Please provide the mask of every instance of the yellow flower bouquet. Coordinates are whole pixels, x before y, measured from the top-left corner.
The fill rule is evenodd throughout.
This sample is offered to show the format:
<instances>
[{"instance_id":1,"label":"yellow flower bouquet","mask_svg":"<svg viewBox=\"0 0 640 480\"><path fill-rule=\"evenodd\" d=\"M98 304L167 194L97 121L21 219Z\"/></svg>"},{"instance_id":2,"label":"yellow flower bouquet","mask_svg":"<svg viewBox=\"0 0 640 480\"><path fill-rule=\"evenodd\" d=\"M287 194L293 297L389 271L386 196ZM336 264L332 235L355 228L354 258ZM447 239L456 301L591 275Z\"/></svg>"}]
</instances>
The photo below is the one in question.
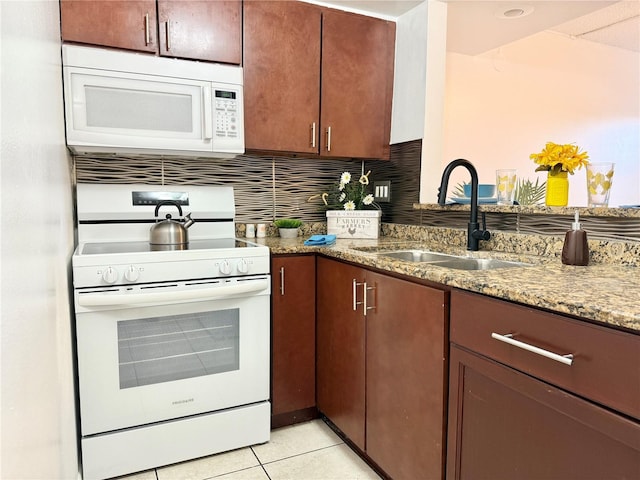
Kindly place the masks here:
<instances>
[{"instance_id":1,"label":"yellow flower bouquet","mask_svg":"<svg viewBox=\"0 0 640 480\"><path fill-rule=\"evenodd\" d=\"M530 159L534 161L538 166L535 171L548 171L550 175L556 175L561 172L567 172L573 175L575 170L580 168L589 164L588 159L589 157L586 151L581 152L578 146L571 144L566 144L562 145L551 142L547 142L545 148L539 153L530 154Z\"/></svg>"}]
</instances>

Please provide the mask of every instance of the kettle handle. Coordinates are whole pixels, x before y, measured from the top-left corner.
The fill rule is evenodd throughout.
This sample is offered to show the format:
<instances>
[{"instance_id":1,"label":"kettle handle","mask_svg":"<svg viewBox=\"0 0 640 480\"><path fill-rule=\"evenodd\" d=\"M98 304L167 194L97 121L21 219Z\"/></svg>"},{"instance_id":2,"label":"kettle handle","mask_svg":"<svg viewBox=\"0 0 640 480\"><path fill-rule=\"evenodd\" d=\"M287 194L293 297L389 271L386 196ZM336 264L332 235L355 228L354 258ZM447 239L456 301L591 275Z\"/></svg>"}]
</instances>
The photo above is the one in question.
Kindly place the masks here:
<instances>
[{"instance_id":1,"label":"kettle handle","mask_svg":"<svg viewBox=\"0 0 640 480\"><path fill-rule=\"evenodd\" d=\"M156 217L158 216L159 208L164 205L172 205L176 207L177 207L180 216L182 216L182 209L178 202L172 201L162 201L158 203L157 203L154 216Z\"/></svg>"}]
</instances>

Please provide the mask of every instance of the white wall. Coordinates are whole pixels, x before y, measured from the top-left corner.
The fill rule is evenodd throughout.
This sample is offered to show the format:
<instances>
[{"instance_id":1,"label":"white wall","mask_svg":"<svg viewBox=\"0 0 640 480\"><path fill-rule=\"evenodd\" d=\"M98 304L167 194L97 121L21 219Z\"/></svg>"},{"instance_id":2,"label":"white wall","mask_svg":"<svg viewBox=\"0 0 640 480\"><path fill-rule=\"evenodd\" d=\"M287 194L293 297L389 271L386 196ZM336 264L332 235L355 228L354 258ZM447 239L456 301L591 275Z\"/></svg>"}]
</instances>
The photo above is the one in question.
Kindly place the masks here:
<instances>
[{"instance_id":1,"label":"white wall","mask_svg":"<svg viewBox=\"0 0 640 480\"><path fill-rule=\"evenodd\" d=\"M1 34L1 174L1 324L1 479L70 479L78 477L76 414L74 399L71 318L68 293L69 262L73 247L73 224L70 168L64 142L58 1L0 1Z\"/></svg>"},{"instance_id":2,"label":"white wall","mask_svg":"<svg viewBox=\"0 0 640 480\"><path fill-rule=\"evenodd\" d=\"M609 206L624 204L640 204L640 72L640 53L582 40L575 40L549 32L543 32L510 44L484 55L474 57L451 53L447 54L443 154L440 164L432 162L430 175L439 177L445 165L454 158L466 158L476 165L481 183L494 183L495 168L516 168L522 178L545 178L544 174L534 172L536 166L529 158L529 154L541 151L547 141L577 144L589 153L591 162L616 162L616 169ZM585 172L583 168L570 177L569 205L584 206L587 202ZM451 180L454 185L469 178L465 170L457 169ZM421 202L431 202L436 192L421 191ZM422 187L428 179L422 177Z\"/></svg>"},{"instance_id":3,"label":"white wall","mask_svg":"<svg viewBox=\"0 0 640 480\"><path fill-rule=\"evenodd\" d=\"M394 144L422 138L424 133L426 69L425 65L427 46L427 35L428 3L424 2L400 17L396 21L395 65L390 143Z\"/></svg>"},{"instance_id":4,"label":"white wall","mask_svg":"<svg viewBox=\"0 0 640 480\"><path fill-rule=\"evenodd\" d=\"M422 162L421 169L422 189L426 192L436 192L440 180L429 173L435 169L430 167L430 161L436 160L438 168L442 157L443 116L446 55L446 43L447 5L441 1L429 0L422 3L397 19L396 24L396 47L393 101L390 144L422 139L422 159L430 159ZM422 201L435 201L435 194Z\"/></svg>"}]
</instances>

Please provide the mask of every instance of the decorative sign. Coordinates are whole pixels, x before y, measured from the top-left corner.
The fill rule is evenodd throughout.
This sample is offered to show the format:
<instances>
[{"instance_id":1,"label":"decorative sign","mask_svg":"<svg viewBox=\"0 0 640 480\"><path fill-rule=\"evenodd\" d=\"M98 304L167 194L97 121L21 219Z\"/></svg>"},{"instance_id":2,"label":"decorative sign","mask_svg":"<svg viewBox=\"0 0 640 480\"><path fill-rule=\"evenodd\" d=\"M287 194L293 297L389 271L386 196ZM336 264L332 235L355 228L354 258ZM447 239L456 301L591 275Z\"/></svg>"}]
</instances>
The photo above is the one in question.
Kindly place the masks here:
<instances>
[{"instance_id":1,"label":"decorative sign","mask_svg":"<svg viewBox=\"0 0 640 480\"><path fill-rule=\"evenodd\" d=\"M350 211L340 210L332 210L326 212L327 220L327 234L334 234L339 238L350 238L377 239L379 235L381 212L380 210L354 210Z\"/></svg>"}]
</instances>

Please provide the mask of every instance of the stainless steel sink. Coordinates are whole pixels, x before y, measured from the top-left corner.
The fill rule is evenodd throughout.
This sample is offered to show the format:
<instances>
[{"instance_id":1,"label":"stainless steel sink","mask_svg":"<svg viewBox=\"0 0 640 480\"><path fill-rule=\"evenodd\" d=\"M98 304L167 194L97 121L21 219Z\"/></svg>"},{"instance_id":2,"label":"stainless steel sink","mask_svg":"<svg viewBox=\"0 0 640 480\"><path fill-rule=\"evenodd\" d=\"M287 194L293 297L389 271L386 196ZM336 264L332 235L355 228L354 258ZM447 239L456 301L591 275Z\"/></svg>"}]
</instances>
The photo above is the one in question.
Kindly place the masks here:
<instances>
[{"instance_id":1,"label":"stainless steel sink","mask_svg":"<svg viewBox=\"0 0 640 480\"><path fill-rule=\"evenodd\" d=\"M380 255L386 256L406 261L419 262L429 262L447 260L455 257L449 255L419 250L404 250L398 251L380 253Z\"/></svg>"},{"instance_id":2,"label":"stainless steel sink","mask_svg":"<svg viewBox=\"0 0 640 480\"><path fill-rule=\"evenodd\" d=\"M444 261L432 262L431 263L438 266L462 270L489 270L503 268L508 268L526 266L530 265L525 263L492 259L466 258L456 258Z\"/></svg>"},{"instance_id":3,"label":"stainless steel sink","mask_svg":"<svg viewBox=\"0 0 640 480\"><path fill-rule=\"evenodd\" d=\"M493 269L529 266L527 263L497 259L478 258L450 255L421 250L399 250L401 251L384 252L380 252L379 255L405 261L413 262L426 263L442 267L463 270L489 270Z\"/></svg>"}]
</instances>

